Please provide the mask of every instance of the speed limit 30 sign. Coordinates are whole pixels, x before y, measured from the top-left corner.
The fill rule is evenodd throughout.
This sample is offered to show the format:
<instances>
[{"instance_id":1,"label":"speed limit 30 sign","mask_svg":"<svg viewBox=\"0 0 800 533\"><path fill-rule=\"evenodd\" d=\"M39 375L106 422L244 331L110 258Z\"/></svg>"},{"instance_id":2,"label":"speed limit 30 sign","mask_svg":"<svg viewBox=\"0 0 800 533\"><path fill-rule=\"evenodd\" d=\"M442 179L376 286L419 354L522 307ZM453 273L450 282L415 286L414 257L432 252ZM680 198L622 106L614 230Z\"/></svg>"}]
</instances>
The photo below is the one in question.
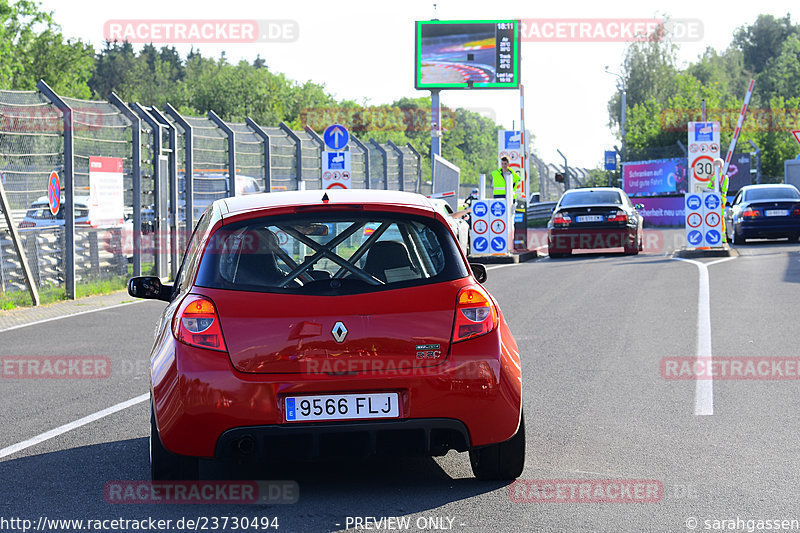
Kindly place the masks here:
<instances>
[{"instance_id":1,"label":"speed limit 30 sign","mask_svg":"<svg viewBox=\"0 0 800 533\"><path fill-rule=\"evenodd\" d=\"M714 160L720 157L720 122L688 122L688 143L690 175L688 193L700 193L707 189L709 180L714 176Z\"/></svg>"}]
</instances>

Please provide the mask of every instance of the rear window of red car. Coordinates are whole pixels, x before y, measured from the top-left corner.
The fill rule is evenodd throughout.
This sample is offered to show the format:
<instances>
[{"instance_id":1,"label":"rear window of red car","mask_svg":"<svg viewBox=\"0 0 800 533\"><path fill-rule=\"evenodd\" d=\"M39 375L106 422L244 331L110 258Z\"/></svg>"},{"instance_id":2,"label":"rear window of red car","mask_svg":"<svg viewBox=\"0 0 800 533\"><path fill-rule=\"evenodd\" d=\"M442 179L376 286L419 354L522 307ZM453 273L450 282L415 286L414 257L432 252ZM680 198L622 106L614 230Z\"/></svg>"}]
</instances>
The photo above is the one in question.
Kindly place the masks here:
<instances>
[{"instance_id":1,"label":"rear window of red car","mask_svg":"<svg viewBox=\"0 0 800 533\"><path fill-rule=\"evenodd\" d=\"M293 292L307 294L343 294L390 289L458 279L467 275L467 269L452 237L443 224L432 218L388 213L334 214L324 212L252 219L227 225L217 230L206 246L195 283L199 286L212 288L264 292Z\"/></svg>"}]
</instances>

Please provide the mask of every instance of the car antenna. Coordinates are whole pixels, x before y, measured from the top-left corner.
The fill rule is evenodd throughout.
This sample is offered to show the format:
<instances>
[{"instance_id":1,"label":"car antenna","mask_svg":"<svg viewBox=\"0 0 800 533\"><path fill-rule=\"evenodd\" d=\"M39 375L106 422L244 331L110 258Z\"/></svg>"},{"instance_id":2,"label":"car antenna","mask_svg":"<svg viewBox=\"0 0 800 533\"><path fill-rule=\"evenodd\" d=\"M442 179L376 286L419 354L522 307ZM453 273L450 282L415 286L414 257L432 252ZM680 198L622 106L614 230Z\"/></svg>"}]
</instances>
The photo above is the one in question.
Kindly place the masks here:
<instances>
[{"instance_id":1,"label":"car antenna","mask_svg":"<svg viewBox=\"0 0 800 533\"><path fill-rule=\"evenodd\" d=\"M329 200L329 198L326 191L323 195L322 200L322 202L328 202Z\"/></svg>"}]
</instances>

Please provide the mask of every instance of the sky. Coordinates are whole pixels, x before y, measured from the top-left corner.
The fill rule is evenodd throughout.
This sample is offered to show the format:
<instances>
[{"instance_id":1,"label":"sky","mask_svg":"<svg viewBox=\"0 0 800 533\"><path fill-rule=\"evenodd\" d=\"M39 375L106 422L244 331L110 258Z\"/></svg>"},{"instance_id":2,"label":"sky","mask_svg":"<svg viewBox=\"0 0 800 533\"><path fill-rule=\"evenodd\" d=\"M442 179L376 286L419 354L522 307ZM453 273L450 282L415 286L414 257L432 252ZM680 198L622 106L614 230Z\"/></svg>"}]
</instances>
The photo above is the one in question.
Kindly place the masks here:
<instances>
[{"instance_id":1,"label":"sky","mask_svg":"<svg viewBox=\"0 0 800 533\"><path fill-rule=\"evenodd\" d=\"M679 44L682 65L695 61L708 46L723 51L737 28L754 22L760 13L781 17L789 13L798 22L791 6L797 1L771 0L749 3L641 0L636 2L567 0L553 2L425 0L385 1L241 1L206 2L185 0L118 2L91 0L42 0L42 8L53 13L66 36L80 39L102 49L107 22L150 19L169 20L222 20L239 19L288 22L297 32L290 42L206 43L194 45L206 56L218 57L223 50L231 63L244 59L252 61L259 53L271 70L284 73L290 80L320 82L336 99L349 99L372 105L387 104L400 98L427 96L431 93L414 89L414 21L436 18L443 20L524 19L535 21L528 26L529 37L553 35L547 22L557 21L564 37L558 42L526 41L521 43L521 80L524 86L525 127L534 136L533 150L548 163L562 164L557 148L568 158L569 165L592 168L602 164L604 151L619 143L608 124L607 103L616 90L617 79L603 70L620 71L628 43L590 41L583 37L569 38L569 23L577 19L609 19L603 22L592 22L592 31L613 31L612 23L637 19L687 21L678 27L690 33ZM517 90L442 90L441 105L471 109L490 117L506 129L519 128L520 96ZM184 56L191 44L175 44Z\"/></svg>"}]
</instances>

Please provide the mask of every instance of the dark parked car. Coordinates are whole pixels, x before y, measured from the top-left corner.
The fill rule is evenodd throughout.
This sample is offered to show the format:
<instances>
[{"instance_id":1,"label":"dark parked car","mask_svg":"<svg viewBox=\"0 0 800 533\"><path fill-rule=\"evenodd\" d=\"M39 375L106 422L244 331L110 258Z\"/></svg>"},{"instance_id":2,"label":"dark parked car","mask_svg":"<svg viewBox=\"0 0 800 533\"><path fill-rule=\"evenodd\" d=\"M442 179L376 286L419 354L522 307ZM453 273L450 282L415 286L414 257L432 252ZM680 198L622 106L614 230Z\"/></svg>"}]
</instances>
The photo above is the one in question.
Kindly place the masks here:
<instances>
[{"instance_id":1,"label":"dark parked car","mask_svg":"<svg viewBox=\"0 0 800 533\"><path fill-rule=\"evenodd\" d=\"M735 244L744 244L747 239L760 238L786 238L796 242L800 236L800 192L795 186L787 184L763 184L746 186L739 190L731 205L729 203L725 214L726 232L729 240Z\"/></svg>"},{"instance_id":2,"label":"dark parked car","mask_svg":"<svg viewBox=\"0 0 800 533\"><path fill-rule=\"evenodd\" d=\"M574 249L602 249L622 247L626 254L637 254L642 248L642 227L643 219L637 210L641 205L634 206L625 192L619 188L605 187L572 189L566 191L559 200L548 223L548 248L550 257L561 257L571 254Z\"/></svg>"}]
</instances>

